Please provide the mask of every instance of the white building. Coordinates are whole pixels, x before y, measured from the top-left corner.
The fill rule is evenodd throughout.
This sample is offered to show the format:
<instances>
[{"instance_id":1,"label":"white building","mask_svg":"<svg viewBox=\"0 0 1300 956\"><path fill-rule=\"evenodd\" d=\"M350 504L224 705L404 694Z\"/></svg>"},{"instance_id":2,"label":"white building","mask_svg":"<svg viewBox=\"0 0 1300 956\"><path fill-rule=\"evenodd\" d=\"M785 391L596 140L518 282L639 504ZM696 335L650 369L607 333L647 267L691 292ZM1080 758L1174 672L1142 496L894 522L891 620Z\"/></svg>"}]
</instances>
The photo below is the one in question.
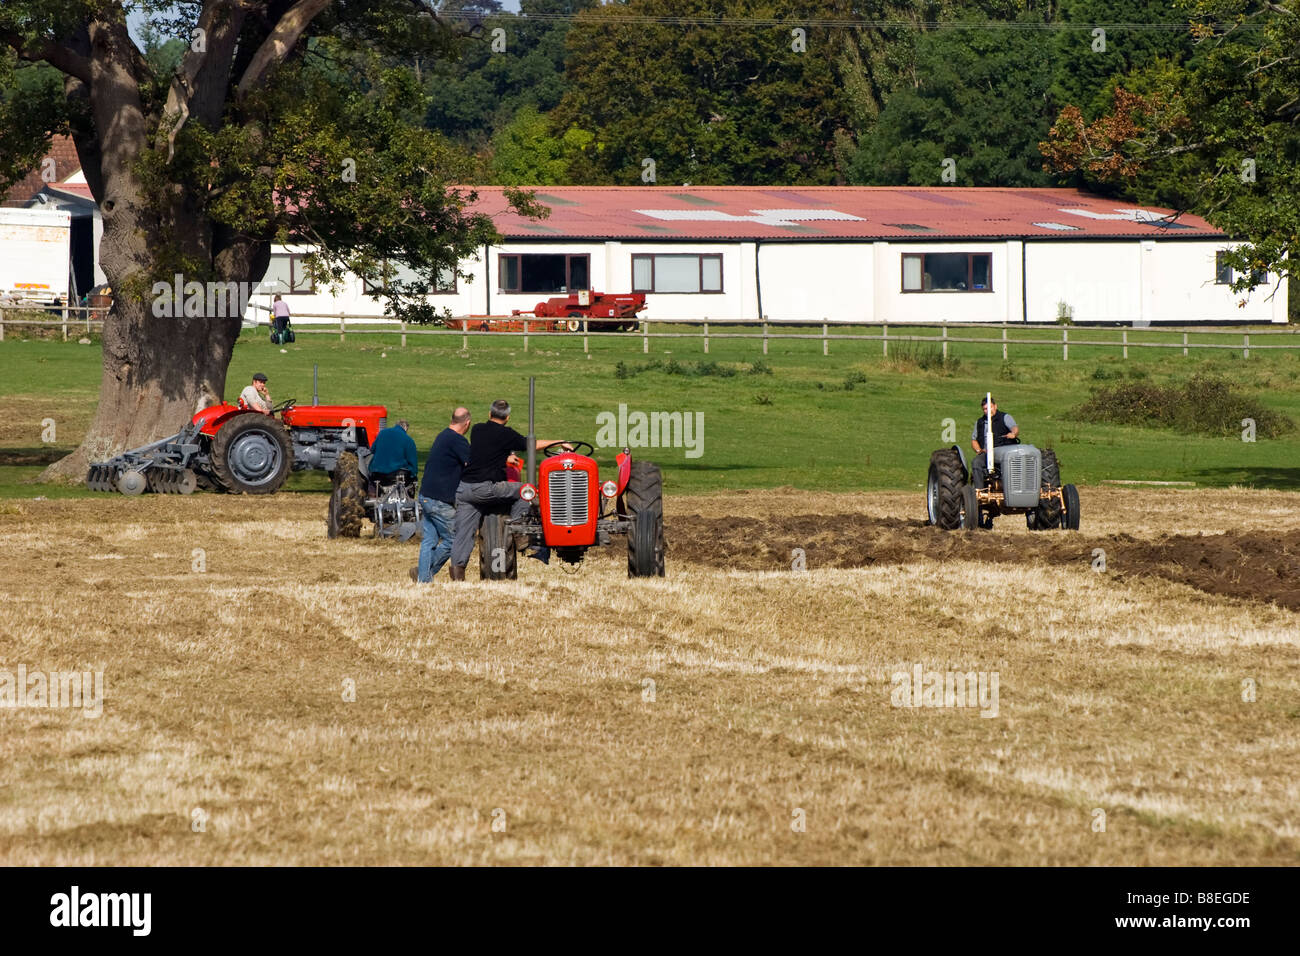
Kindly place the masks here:
<instances>
[{"instance_id":1,"label":"white building","mask_svg":"<svg viewBox=\"0 0 1300 956\"><path fill-rule=\"evenodd\" d=\"M430 299L459 315L503 315L573 289L647 293L647 317L904 323L920 321L1054 323L1064 313L1077 322L1170 323L1286 322L1286 285L1270 274L1250 293L1232 293L1218 255L1233 246L1229 238L1198 217L1142 208L1068 189L857 187L539 187L536 198L552 210L545 220L528 220L509 210L500 187L478 187L479 209L492 215L504 241L461 265L466 274ZM303 281L294 284L294 249L277 248L271 278L279 278L295 313L382 314L382 304L365 296L355 279L341 289L311 291Z\"/></svg>"}]
</instances>

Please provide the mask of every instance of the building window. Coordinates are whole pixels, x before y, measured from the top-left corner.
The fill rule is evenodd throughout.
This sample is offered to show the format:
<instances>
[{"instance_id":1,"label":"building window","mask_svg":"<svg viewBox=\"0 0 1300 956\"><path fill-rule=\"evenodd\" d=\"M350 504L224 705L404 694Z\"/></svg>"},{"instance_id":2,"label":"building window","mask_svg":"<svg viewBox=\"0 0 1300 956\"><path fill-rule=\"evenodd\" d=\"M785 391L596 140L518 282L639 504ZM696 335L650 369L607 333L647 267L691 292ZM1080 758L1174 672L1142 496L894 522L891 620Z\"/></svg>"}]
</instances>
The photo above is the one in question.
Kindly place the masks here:
<instances>
[{"instance_id":1,"label":"building window","mask_svg":"<svg viewBox=\"0 0 1300 956\"><path fill-rule=\"evenodd\" d=\"M991 292L991 253L924 253L924 254L902 254L902 292L954 291L961 292Z\"/></svg>"},{"instance_id":2,"label":"building window","mask_svg":"<svg viewBox=\"0 0 1300 956\"><path fill-rule=\"evenodd\" d=\"M366 279L363 283L365 293L378 293L383 292L389 281L402 284L422 284L422 281L415 271L401 263L384 260L382 264L382 276L374 280ZM443 267L439 271L437 280L432 287L425 285L423 294L429 295L438 294L451 294L457 292L457 278L454 270L448 267Z\"/></svg>"},{"instance_id":3,"label":"building window","mask_svg":"<svg viewBox=\"0 0 1300 956\"><path fill-rule=\"evenodd\" d=\"M1231 285L1234 281L1234 270L1226 263L1227 251L1220 251L1216 253L1215 268L1215 285ZM1257 271L1251 275L1251 288L1267 283L1268 275L1266 271Z\"/></svg>"},{"instance_id":4,"label":"building window","mask_svg":"<svg viewBox=\"0 0 1300 956\"><path fill-rule=\"evenodd\" d=\"M277 254L272 256L260 287L262 291L287 295L316 293L314 282L306 273L305 262L308 254Z\"/></svg>"},{"instance_id":5,"label":"building window","mask_svg":"<svg viewBox=\"0 0 1300 956\"><path fill-rule=\"evenodd\" d=\"M543 254L502 254L498 260L498 291L504 293L566 293L590 289L589 278L589 255Z\"/></svg>"},{"instance_id":6,"label":"building window","mask_svg":"<svg viewBox=\"0 0 1300 956\"><path fill-rule=\"evenodd\" d=\"M722 254L700 255L654 255L632 255L632 292L672 293L722 293Z\"/></svg>"}]
</instances>

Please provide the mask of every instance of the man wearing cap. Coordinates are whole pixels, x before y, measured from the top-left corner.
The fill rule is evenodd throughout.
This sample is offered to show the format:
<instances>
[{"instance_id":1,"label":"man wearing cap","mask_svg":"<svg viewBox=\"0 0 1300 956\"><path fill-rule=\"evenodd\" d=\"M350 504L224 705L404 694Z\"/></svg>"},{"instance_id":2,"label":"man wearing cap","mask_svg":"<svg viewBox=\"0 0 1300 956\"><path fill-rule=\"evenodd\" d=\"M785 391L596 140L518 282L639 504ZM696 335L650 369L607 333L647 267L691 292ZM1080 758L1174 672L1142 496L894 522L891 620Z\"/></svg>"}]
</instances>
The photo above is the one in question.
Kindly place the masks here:
<instances>
[{"instance_id":1,"label":"man wearing cap","mask_svg":"<svg viewBox=\"0 0 1300 956\"><path fill-rule=\"evenodd\" d=\"M994 465L999 465L1005 453L1001 449L1018 443L1019 428L1013 417L1004 412L999 412L995 401L986 395L981 401L982 414L976 421L972 432L971 443L976 455L972 469L975 488L984 488L987 483L987 452L983 443L985 439L986 421L991 420L993 440Z\"/></svg>"},{"instance_id":2,"label":"man wearing cap","mask_svg":"<svg viewBox=\"0 0 1300 956\"><path fill-rule=\"evenodd\" d=\"M239 397L239 404L243 407L270 415L273 405L267 385L267 376L260 372L253 375L251 384L243 389Z\"/></svg>"}]
</instances>

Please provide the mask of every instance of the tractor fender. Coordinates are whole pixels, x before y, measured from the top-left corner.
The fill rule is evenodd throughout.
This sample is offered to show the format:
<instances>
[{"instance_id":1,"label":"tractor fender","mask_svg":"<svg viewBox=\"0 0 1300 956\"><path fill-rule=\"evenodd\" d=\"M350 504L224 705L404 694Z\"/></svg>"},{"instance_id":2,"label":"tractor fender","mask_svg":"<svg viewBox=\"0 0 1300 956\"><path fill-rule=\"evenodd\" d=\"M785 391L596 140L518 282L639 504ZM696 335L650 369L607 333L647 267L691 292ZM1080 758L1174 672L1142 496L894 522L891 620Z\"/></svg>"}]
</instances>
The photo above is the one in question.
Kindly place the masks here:
<instances>
[{"instance_id":1,"label":"tractor fender","mask_svg":"<svg viewBox=\"0 0 1300 956\"><path fill-rule=\"evenodd\" d=\"M615 498L622 496L626 488L630 478L631 464L631 458L630 449L625 448L624 450L616 455L616 461L617 475L616 479L617 485L617 490Z\"/></svg>"},{"instance_id":2,"label":"tractor fender","mask_svg":"<svg viewBox=\"0 0 1300 956\"><path fill-rule=\"evenodd\" d=\"M372 458L372 453L369 447L360 444L355 451L358 463L358 470L363 479L368 483L370 479L369 463Z\"/></svg>"},{"instance_id":3,"label":"tractor fender","mask_svg":"<svg viewBox=\"0 0 1300 956\"><path fill-rule=\"evenodd\" d=\"M966 484L970 482L970 469L967 463L963 449L958 445L954 444L952 448L957 454L959 458L963 472L963 480Z\"/></svg>"}]
</instances>

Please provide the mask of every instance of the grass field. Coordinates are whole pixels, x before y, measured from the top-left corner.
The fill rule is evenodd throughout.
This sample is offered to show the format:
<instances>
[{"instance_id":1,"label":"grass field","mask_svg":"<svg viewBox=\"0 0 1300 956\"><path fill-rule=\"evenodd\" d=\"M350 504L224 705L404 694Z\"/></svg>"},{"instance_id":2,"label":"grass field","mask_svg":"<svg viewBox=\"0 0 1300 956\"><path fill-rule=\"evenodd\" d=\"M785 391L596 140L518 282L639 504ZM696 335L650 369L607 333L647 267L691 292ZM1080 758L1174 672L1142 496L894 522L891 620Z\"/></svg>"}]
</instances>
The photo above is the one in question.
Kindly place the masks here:
<instances>
[{"instance_id":1,"label":"grass field","mask_svg":"<svg viewBox=\"0 0 1300 956\"><path fill-rule=\"evenodd\" d=\"M866 345L821 356L821 341L773 344L762 374L758 342L713 341L708 359L737 369L731 377L634 370L649 359L700 362L698 340L640 352L640 339L595 339L590 360L575 338L473 341L470 350L305 336L285 352L251 336L238 345L228 394L263 369L277 398L310 399L312 363L320 363L322 402L381 402L410 419L422 452L455 402L483 409L498 394L524 405L528 375L538 377L540 434L592 439L597 413L618 409L702 411L706 423L702 457L664 448L669 568L665 579L628 581L620 548L595 554L574 574L525 560L517 582L411 585L415 546L371 539L327 540L321 478L297 475L288 494L121 497L28 482L47 460L76 444L93 414L100 360L95 346L7 339L0 348L0 703L12 673L102 672L102 710L0 707L0 864L1300 864L1300 435L1254 442L1079 423L1064 416L1099 383L1176 380L1206 368L1230 375L1269 406L1300 420L1293 355L1132 357L1098 354L965 355L957 368L927 370ZM1082 485L1083 530L1034 534L1009 517L992 532L944 533L925 526L921 482L947 416L964 442L986 387L1021 421L1026 439L1058 448L1066 479ZM960 706L899 706L898 688L915 670L980 676L989 694ZM1103 487L1104 479L1190 480L1194 489ZM45 418L55 419L56 441L40 441Z\"/></svg>"},{"instance_id":2,"label":"grass field","mask_svg":"<svg viewBox=\"0 0 1300 956\"><path fill-rule=\"evenodd\" d=\"M399 348L397 336L350 337L344 345L328 334L303 335L283 352L260 334L244 333L235 352L226 392L232 399L256 370L268 373L274 397L311 401L313 364L319 365L321 402L386 404L392 417L407 417L423 452L456 403L466 403L481 421L492 398L507 396L518 408L515 424L526 424L527 378L537 377L539 435L594 439L599 413L628 410L700 412L705 426L700 457L687 458L684 449L647 449L645 455L663 466L671 489L678 493L710 493L727 489L787 486L820 490L915 489L923 482L929 454L954 432L964 447L979 409L978 398L988 389L1021 424L1023 439L1057 450L1066 479L1085 484L1110 479L1195 481L1197 485L1300 489L1300 430L1280 439L1243 442L1240 437L1200 438L1152 429L1098 425L1070 419L1068 411L1085 401L1093 387L1121 380L1165 382L1206 370L1232 378L1268 405L1300 422L1299 352L1216 353L1216 357L1154 350L1123 360L1117 351L1078 346L1064 363L1058 349L1021 347L1004 366L999 346L951 345L957 368L924 370L898 356L906 347L897 343L886 361L877 342L838 343L823 357L821 339L773 340L765 358L758 341L713 338L706 357L699 339L651 339L651 354L642 354L640 336L591 338L591 358L582 353L581 337L533 335L526 353L520 336L473 337L465 354L459 336ZM93 413L100 373L98 347L52 341L15 341L0 342L0 398L6 413L0 424L0 495L31 496L23 482L39 473L42 463L77 444ZM676 361L694 371L702 360L736 371L729 377L634 370L653 361ZM1118 330L1075 330L1078 337L1118 339ZM43 420L56 421L56 443L41 442ZM320 480L301 475L290 487L320 490ZM81 489L44 489L46 496L81 495ZM764 362L771 374L751 372L755 362ZM1057 330L1033 330L1036 335L1060 337ZM1161 335L1138 329L1130 337ZM618 378L620 361L632 374Z\"/></svg>"},{"instance_id":3,"label":"grass field","mask_svg":"<svg viewBox=\"0 0 1300 956\"><path fill-rule=\"evenodd\" d=\"M677 864L1300 864L1300 635L1296 611L1179 584L1124 556L1133 544L1204 529L1291 535L1280 551L1300 561L1300 495L1278 492L1124 492L1084 488L1088 535L1059 560L988 560L979 539L1031 543L1022 523L985 535L949 535L920 526L915 494L712 496L669 500L669 577L628 583L618 552L588 562L576 575L526 562L517 583L416 586L405 580L415 547L371 540L327 541L320 497L167 496L0 504L0 594L11 622L0 642L8 668L103 671L105 699L98 719L74 710L0 710L0 864L418 864L478 863ZM857 542L858 568L828 568L819 562L827 535L807 539L808 572L734 570L729 554L762 544L763 532L711 536L739 513L762 523L778 513L880 523L878 533ZM894 675L917 667L998 675L996 717L975 710L893 707ZM902 537L944 557L890 558ZM1092 547L1111 550L1107 572L1093 571Z\"/></svg>"}]
</instances>

